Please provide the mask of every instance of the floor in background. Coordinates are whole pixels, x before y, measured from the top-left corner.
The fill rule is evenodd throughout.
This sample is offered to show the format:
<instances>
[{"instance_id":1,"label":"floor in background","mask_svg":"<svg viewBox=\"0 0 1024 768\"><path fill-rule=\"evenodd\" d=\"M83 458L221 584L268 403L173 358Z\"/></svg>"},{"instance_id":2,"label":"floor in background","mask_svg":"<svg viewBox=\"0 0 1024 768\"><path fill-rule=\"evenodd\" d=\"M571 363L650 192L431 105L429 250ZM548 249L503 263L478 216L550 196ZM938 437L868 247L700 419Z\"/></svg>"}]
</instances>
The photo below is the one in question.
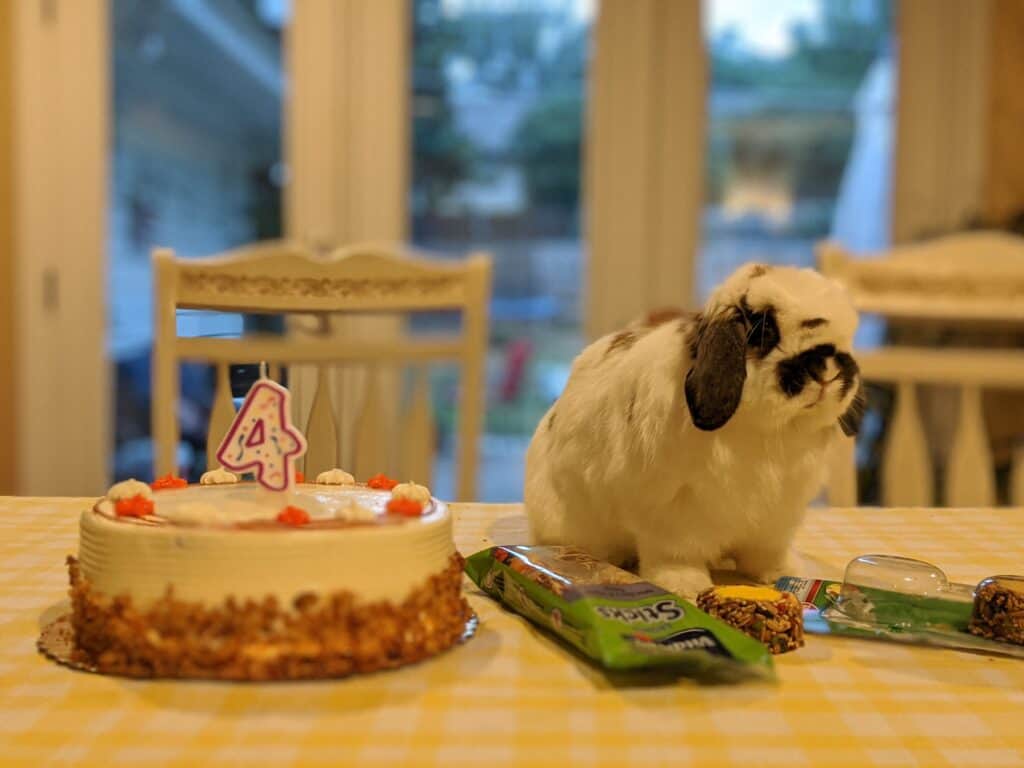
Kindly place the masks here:
<instances>
[{"instance_id":1,"label":"floor in background","mask_svg":"<svg viewBox=\"0 0 1024 768\"><path fill-rule=\"evenodd\" d=\"M481 438L478 490L478 500L489 502L522 502L525 454L530 440L529 436L485 435ZM455 459L452 451L447 451L437 457L434 473L434 485L432 489L436 497L442 499L454 499L454 481Z\"/></svg>"}]
</instances>

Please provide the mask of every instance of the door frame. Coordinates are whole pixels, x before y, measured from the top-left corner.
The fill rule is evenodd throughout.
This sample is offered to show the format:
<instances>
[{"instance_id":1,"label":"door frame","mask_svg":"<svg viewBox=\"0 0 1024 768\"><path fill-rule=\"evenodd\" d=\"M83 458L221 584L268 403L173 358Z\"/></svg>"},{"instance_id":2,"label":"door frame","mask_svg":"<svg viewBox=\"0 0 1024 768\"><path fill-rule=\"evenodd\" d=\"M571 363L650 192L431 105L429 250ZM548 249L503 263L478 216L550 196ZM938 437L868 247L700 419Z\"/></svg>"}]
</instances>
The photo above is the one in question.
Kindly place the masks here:
<instances>
[{"instance_id":1,"label":"door frame","mask_svg":"<svg viewBox=\"0 0 1024 768\"><path fill-rule=\"evenodd\" d=\"M15 446L18 454L15 492L21 495L96 495L104 491L109 477L110 419L110 369L106 352L106 249L109 86L108 0L31 0L13 3L13 132L14 312L16 363L12 366L17 402Z\"/></svg>"}]
</instances>

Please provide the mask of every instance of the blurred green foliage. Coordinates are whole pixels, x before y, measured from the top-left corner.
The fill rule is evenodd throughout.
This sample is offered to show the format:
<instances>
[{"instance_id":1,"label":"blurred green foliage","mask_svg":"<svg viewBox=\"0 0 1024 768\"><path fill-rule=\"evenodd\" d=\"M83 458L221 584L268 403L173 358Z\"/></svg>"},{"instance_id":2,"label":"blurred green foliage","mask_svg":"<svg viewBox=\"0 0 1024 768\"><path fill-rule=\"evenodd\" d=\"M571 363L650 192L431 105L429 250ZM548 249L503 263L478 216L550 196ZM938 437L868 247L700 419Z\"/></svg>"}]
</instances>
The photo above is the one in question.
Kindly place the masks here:
<instances>
[{"instance_id":1,"label":"blurred green foliage","mask_svg":"<svg viewBox=\"0 0 1024 768\"><path fill-rule=\"evenodd\" d=\"M830 202L837 192L854 138L853 101L872 64L889 48L892 29L892 3L887 0L828 0L821 3L821 17L815 25L795 23L790 31L791 49L787 56L758 56L741 43L738 30L726 30L710 42L712 94L732 107L712 111L708 135L705 184L706 201L718 202L735 175L760 171L781 176L794 199L821 201L820 209L809 209L787 227L787 233L817 236L827 229L831 217Z\"/></svg>"},{"instance_id":2,"label":"blurred green foliage","mask_svg":"<svg viewBox=\"0 0 1024 768\"><path fill-rule=\"evenodd\" d=\"M792 51L785 57L755 56L739 47L737 30L727 31L711 43L712 88L759 87L789 89L823 89L834 88L851 93L855 91L871 64L887 46L892 32L893 3L888 0L820 0L821 22L813 26L799 21L791 27Z\"/></svg>"},{"instance_id":3,"label":"blurred green foliage","mask_svg":"<svg viewBox=\"0 0 1024 768\"><path fill-rule=\"evenodd\" d=\"M569 18L569 4L562 7L527 0L512 7L482 10L471 6L456 16L444 16L440 0L416 0L414 7L414 165L415 193L430 208L459 180L486 178L490 159L517 162L523 171L530 204L574 211L578 207L583 127L583 88L586 66L588 30ZM530 94L534 100L514 133L514 140L501 157L486 158L458 131L449 93L449 71L453 64L470 73L475 85L512 98Z\"/></svg>"},{"instance_id":4,"label":"blurred green foliage","mask_svg":"<svg viewBox=\"0 0 1024 768\"><path fill-rule=\"evenodd\" d=\"M523 167L529 198L532 204L574 211L578 207L580 196L583 107L583 97L578 91L552 96L540 102L521 122L516 135L517 151Z\"/></svg>"},{"instance_id":5,"label":"blurred green foliage","mask_svg":"<svg viewBox=\"0 0 1024 768\"><path fill-rule=\"evenodd\" d=\"M461 50L467 37L459 20L443 15L440 0L416 0L413 7L413 25L412 70L413 84L412 107L414 149L412 153L413 191L414 208L432 209L451 187L470 173L474 157L472 145L457 129L450 99L446 66L453 55Z\"/></svg>"}]
</instances>

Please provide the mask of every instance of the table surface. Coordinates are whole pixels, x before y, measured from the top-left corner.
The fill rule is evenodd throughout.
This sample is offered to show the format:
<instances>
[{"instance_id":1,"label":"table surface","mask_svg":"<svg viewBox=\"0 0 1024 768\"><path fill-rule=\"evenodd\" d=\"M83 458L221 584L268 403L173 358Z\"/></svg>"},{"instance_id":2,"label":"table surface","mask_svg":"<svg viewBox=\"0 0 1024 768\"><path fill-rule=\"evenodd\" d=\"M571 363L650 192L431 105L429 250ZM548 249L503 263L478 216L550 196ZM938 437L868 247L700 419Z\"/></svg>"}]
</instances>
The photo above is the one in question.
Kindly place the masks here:
<instances>
[{"instance_id":1,"label":"table surface","mask_svg":"<svg viewBox=\"0 0 1024 768\"><path fill-rule=\"evenodd\" d=\"M470 600L481 620L474 639L428 664L341 681L271 684L134 681L71 671L43 658L34 650L39 627L66 599L65 555L76 551L77 519L86 499L0 499L0 763L100 765L212 764L391 765L629 764L794 765L1024 765L1024 661L850 639L809 636L806 648L777 659L778 682L704 687L688 681L657 685L613 681L467 584ZM848 559L869 552L901 554L936 562L956 581L974 582L994 573L1023 571L1024 509L966 510L812 509L796 546L812 576L838 576ZM495 543L523 542L527 526L516 505L454 505L457 546L466 555Z\"/></svg>"}]
</instances>

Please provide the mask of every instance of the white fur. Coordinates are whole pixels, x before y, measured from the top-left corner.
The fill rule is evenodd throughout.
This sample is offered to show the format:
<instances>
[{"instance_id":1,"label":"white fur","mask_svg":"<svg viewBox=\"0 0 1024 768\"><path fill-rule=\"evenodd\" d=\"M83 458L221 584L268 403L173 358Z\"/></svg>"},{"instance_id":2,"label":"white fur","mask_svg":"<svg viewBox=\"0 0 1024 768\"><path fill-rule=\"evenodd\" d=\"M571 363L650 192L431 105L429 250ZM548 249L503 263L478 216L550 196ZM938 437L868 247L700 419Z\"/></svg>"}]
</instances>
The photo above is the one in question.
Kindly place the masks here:
<instances>
[{"instance_id":1,"label":"white fur","mask_svg":"<svg viewBox=\"0 0 1024 768\"><path fill-rule=\"evenodd\" d=\"M705 316L729 311L744 295L755 312L769 303L774 305L782 342L762 360L748 354L742 399L734 415L716 431L701 431L692 424L684 393L684 381L691 364L690 344L694 328L692 319L680 319L640 332L632 347L609 350L612 336L599 339L584 350L574 362L566 390L538 426L526 456L525 502L534 538L538 543L579 545L599 558L621 563L637 558L643 578L687 596L711 585L708 565L733 558L740 572L760 582L772 582L786 567L792 537L821 484L823 457L827 444L838 429L837 420L853 399L856 386L840 399L838 386L808 385L796 398L786 398L779 389L774 368L778 361L820 344L834 344L839 351L849 352L858 318L842 288L813 271L774 266L759 276L753 265L743 266L716 290L705 308ZM811 329L800 328L801 320L824 317L829 324Z\"/></svg>"}]
</instances>

